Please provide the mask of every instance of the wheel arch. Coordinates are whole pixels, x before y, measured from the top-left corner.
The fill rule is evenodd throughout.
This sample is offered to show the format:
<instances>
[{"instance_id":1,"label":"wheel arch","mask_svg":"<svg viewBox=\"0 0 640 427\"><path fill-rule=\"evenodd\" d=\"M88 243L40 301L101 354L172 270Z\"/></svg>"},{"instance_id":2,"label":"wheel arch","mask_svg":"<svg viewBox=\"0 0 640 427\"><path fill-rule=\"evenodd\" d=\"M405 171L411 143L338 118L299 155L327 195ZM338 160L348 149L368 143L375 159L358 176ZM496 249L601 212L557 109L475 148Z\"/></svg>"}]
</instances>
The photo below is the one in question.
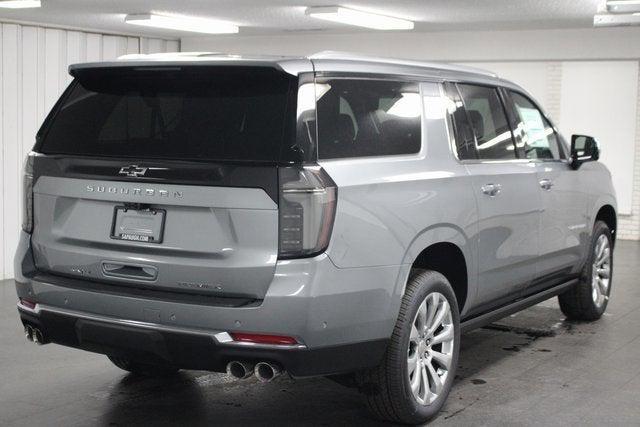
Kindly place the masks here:
<instances>
[{"instance_id":1,"label":"wheel arch","mask_svg":"<svg viewBox=\"0 0 640 427\"><path fill-rule=\"evenodd\" d=\"M611 232L612 240L612 245L615 245L617 226L617 216L615 208L610 204L603 204L598 210L595 216L594 223L600 220L604 222L609 228Z\"/></svg>"},{"instance_id":2,"label":"wheel arch","mask_svg":"<svg viewBox=\"0 0 640 427\"><path fill-rule=\"evenodd\" d=\"M427 229L415 239L405 258L405 262L411 265L412 269L418 268L436 271L444 275L453 287L458 302L460 313L467 309L475 293L474 279L475 263L473 256L472 244L461 229L453 225L445 225Z\"/></svg>"}]
</instances>

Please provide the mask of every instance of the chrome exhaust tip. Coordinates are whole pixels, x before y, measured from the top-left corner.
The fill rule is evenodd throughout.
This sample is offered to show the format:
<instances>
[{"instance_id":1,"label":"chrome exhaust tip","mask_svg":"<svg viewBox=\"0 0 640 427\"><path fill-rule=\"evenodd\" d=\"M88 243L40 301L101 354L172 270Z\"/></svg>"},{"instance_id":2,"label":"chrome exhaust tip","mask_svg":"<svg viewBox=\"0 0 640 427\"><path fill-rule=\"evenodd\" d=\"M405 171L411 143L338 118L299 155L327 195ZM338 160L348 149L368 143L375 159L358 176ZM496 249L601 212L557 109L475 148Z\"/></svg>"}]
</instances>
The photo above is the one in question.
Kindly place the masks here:
<instances>
[{"instance_id":1,"label":"chrome exhaust tip","mask_svg":"<svg viewBox=\"0 0 640 427\"><path fill-rule=\"evenodd\" d=\"M238 361L232 361L227 364L226 371L229 375L237 379L245 379L253 375L254 371L254 365L250 363Z\"/></svg>"},{"instance_id":2,"label":"chrome exhaust tip","mask_svg":"<svg viewBox=\"0 0 640 427\"><path fill-rule=\"evenodd\" d=\"M262 382L269 382L273 380L283 373L280 366L266 362L260 362L254 366L254 372L258 380Z\"/></svg>"},{"instance_id":3,"label":"chrome exhaust tip","mask_svg":"<svg viewBox=\"0 0 640 427\"><path fill-rule=\"evenodd\" d=\"M38 345L43 345L44 343L44 336L42 332L38 329L37 328L33 328L33 333L32 338L33 336L33 342Z\"/></svg>"},{"instance_id":4,"label":"chrome exhaust tip","mask_svg":"<svg viewBox=\"0 0 640 427\"><path fill-rule=\"evenodd\" d=\"M25 336L28 341L32 342L34 341L33 334L33 329L30 325L26 325L24 328L24 332Z\"/></svg>"}]
</instances>

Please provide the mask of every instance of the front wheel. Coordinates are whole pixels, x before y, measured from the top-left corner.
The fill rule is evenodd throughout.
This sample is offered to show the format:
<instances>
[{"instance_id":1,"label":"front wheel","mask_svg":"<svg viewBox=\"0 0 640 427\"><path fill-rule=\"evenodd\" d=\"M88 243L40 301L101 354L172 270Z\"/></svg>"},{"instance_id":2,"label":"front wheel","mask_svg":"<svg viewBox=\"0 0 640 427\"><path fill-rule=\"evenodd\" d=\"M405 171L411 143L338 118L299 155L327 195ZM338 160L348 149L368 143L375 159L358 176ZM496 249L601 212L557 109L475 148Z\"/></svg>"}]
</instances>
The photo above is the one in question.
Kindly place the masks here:
<instances>
[{"instance_id":1,"label":"front wheel","mask_svg":"<svg viewBox=\"0 0 640 427\"><path fill-rule=\"evenodd\" d=\"M611 283L613 268L613 250L611 233L607 225L601 221L596 221L589 250L589 256L581 274L578 284L559 296L559 303L561 310L568 318L578 320L598 320L606 310L611 290Z\"/></svg>"},{"instance_id":2,"label":"front wheel","mask_svg":"<svg viewBox=\"0 0 640 427\"><path fill-rule=\"evenodd\" d=\"M459 313L456 299L452 287L444 276L434 271L417 270L411 275L403 298L399 315L384 359L379 366L361 373L359 378L360 386L366 395L369 408L377 417L388 421L412 424L423 423L437 415L444 403L451 389L457 365L460 341Z\"/></svg>"}]
</instances>

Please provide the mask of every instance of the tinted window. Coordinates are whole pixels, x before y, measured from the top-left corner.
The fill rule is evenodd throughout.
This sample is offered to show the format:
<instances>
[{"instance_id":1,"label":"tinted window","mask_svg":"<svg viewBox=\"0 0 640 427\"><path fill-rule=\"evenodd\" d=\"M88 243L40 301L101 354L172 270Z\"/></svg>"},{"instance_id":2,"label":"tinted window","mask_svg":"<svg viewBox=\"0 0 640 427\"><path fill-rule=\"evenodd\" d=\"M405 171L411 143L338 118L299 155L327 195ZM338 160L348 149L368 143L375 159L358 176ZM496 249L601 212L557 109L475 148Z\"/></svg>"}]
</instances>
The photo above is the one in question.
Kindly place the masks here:
<instances>
[{"instance_id":1,"label":"tinted window","mask_svg":"<svg viewBox=\"0 0 640 427\"><path fill-rule=\"evenodd\" d=\"M318 149L320 159L406 154L419 152L421 144L421 101L417 84L389 81L345 79L331 79L318 82L316 86L318 127Z\"/></svg>"},{"instance_id":2,"label":"tinted window","mask_svg":"<svg viewBox=\"0 0 640 427\"><path fill-rule=\"evenodd\" d=\"M293 132L293 123L288 123L288 117L295 122L295 113L287 114L292 82L285 74L264 68L199 68L158 71L142 70L88 70L81 72L48 128L44 130L41 151L45 153L150 158L270 161L278 160L283 144Z\"/></svg>"},{"instance_id":3,"label":"tinted window","mask_svg":"<svg viewBox=\"0 0 640 427\"><path fill-rule=\"evenodd\" d=\"M520 121L519 126L526 155L530 159L558 159L562 158L557 135L548 121L531 101L519 93L510 92Z\"/></svg>"},{"instance_id":4,"label":"tinted window","mask_svg":"<svg viewBox=\"0 0 640 427\"><path fill-rule=\"evenodd\" d=\"M482 86L460 84L458 86L465 105L470 122L473 128L477 143L477 151L479 159L511 159L516 158L515 147L502 103L496 89Z\"/></svg>"}]
</instances>

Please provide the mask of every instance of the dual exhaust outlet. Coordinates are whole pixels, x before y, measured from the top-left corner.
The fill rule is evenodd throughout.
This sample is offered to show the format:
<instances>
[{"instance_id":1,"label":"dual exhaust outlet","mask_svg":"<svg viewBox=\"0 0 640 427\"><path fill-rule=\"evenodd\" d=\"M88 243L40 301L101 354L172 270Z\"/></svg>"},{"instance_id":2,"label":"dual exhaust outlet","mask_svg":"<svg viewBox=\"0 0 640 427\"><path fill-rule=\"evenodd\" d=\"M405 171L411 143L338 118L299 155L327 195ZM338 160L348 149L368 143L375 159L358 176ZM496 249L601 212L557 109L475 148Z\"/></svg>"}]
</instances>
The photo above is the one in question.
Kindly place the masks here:
<instances>
[{"instance_id":1,"label":"dual exhaust outlet","mask_svg":"<svg viewBox=\"0 0 640 427\"><path fill-rule=\"evenodd\" d=\"M251 363L239 361L232 361L227 364L226 370L228 374L237 379L245 379L255 374L258 380L262 382L269 382L280 376L283 372L279 365L266 362L260 362L255 365ZM27 340L41 346L46 343L44 335L40 329L29 325L25 325L24 330L25 336Z\"/></svg>"},{"instance_id":2,"label":"dual exhaust outlet","mask_svg":"<svg viewBox=\"0 0 640 427\"><path fill-rule=\"evenodd\" d=\"M26 325L24 329L25 336L27 340L34 343L38 345L42 345L46 343L44 335L41 330L37 328L30 325Z\"/></svg>"},{"instance_id":3,"label":"dual exhaust outlet","mask_svg":"<svg viewBox=\"0 0 640 427\"><path fill-rule=\"evenodd\" d=\"M283 372L279 365L266 362L260 362L254 365L252 363L240 361L232 361L227 364L226 370L228 374L237 379L245 379L255 374L256 378L261 382L269 382L281 375Z\"/></svg>"}]
</instances>

